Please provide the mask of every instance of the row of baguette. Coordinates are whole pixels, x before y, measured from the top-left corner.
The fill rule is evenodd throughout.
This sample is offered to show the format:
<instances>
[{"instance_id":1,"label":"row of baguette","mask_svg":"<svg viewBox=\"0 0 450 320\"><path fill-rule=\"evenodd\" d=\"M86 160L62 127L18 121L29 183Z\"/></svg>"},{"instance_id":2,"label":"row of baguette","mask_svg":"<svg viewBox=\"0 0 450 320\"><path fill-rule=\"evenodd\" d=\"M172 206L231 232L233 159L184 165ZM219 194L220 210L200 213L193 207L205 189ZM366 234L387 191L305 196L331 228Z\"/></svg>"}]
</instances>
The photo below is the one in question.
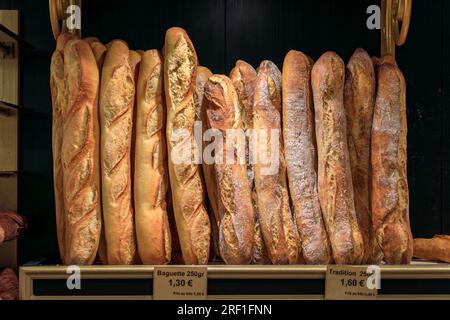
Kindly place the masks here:
<instances>
[{"instance_id":1,"label":"row of baguette","mask_svg":"<svg viewBox=\"0 0 450 320\"><path fill-rule=\"evenodd\" d=\"M95 38L75 39L69 34L60 35L51 65L51 85L53 104L53 139L54 177L58 240L62 259L65 264L92 264L98 254L102 263L118 265L142 263L151 265L182 261L186 264L207 264L212 250L228 264L366 264L371 263L408 264L412 257L412 238L409 222L406 164L406 114L405 81L392 56L371 59L364 50L358 48L346 67L338 55L327 51L316 63L299 51L290 51L285 59L282 72L271 61L263 61L257 70L240 60L229 76L213 75L207 68L199 67L194 45L181 27L167 30L163 55L156 50L132 52L124 41L116 40L104 46ZM172 160L171 153L192 148L195 120L202 120L205 129L281 130L279 164L276 174L264 175L259 164L180 164ZM175 131L186 129L191 137L176 136ZM257 148L268 148L256 133ZM182 259L175 254L179 243Z\"/></svg>"}]
</instances>

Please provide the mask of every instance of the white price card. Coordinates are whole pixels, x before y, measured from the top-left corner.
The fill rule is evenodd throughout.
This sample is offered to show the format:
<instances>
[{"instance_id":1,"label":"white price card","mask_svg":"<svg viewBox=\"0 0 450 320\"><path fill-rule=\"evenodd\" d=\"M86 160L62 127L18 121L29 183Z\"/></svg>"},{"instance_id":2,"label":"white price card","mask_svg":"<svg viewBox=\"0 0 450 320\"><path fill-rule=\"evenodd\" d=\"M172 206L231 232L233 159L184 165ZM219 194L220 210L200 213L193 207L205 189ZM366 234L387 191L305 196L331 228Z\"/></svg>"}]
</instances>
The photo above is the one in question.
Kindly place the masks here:
<instances>
[{"instance_id":1,"label":"white price card","mask_svg":"<svg viewBox=\"0 0 450 320\"><path fill-rule=\"evenodd\" d=\"M166 266L164 267L154 267L153 284L153 298L156 300L205 300L207 297L207 267L175 266Z\"/></svg>"},{"instance_id":2,"label":"white price card","mask_svg":"<svg viewBox=\"0 0 450 320\"><path fill-rule=\"evenodd\" d=\"M325 299L330 300L373 300L377 299L378 290L377 287L379 273L377 274L375 270L371 270L366 266L343 266L331 265L327 267L325 290Z\"/></svg>"}]
</instances>

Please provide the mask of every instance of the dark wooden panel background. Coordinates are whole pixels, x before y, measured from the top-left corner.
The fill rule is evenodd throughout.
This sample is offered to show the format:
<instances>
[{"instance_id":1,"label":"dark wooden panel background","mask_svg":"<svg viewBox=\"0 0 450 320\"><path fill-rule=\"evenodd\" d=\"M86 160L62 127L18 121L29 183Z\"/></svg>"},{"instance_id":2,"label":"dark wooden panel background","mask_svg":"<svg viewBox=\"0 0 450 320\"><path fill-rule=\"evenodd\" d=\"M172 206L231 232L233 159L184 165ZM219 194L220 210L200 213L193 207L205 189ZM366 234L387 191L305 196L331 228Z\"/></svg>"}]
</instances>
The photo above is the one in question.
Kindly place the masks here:
<instances>
[{"instance_id":1,"label":"dark wooden panel background","mask_svg":"<svg viewBox=\"0 0 450 320\"><path fill-rule=\"evenodd\" d=\"M302 50L316 59L326 50L334 50L347 60L357 47L364 47L373 55L379 55L380 32L366 29L366 8L372 4L380 4L379 0L340 1L336 0L299 1L279 0L208 0L192 1L172 0L138 1L88 0L83 3L83 28L85 36L98 36L104 43L116 38L123 38L135 49L162 48L165 30L171 26L181 26L188 31L196 47L200 62L216 73L228 73L237 59L244 59L256 66L264 59L273 60L281 68L284 55L291 49ZM438 233L450 233L450 110L450 62L443 57L450 57L450 3L446 0L414 0L411 31L407 44L398 51L398 61L408 81L409 161L408 173L411 198L411 217L414 236L431 236ZM33 113L25 113L21 119L21 168L25 171L21 181L20 210L30 218L31 230L20 242L20 264L39 257L57 258L57 250L54 215L51 150L51 105L48 81L50 57L55 45L50 28L47 1L0 0L0 9L21 9L21 34L36 47L32 52L22 52L21 79L22 104L32 109Z\"/></svg>"}]
</instances>

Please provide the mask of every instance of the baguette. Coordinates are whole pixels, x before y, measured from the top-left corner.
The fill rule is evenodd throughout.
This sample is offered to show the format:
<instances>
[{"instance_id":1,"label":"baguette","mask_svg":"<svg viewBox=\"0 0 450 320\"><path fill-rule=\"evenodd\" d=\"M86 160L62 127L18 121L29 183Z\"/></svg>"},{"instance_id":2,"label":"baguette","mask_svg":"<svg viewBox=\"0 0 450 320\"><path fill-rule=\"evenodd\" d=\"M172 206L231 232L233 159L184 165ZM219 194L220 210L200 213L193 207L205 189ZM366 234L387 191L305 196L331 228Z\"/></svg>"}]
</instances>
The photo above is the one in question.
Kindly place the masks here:
<instances>
[{"instance_id":1,"label":"baguette","mask_svg":"<svg viewBox=\"0 0 450 320\"><path fill-rule=\"evenodd\" d=\"M130 52L126 43L122 41L116 40L109 44L103 67L100 97L100 109L102 136L101 134L102 196L106 250L108 263L112 265L127 265L133 263L135 256L134 218L131 187L131 149L133 118L133 112L135 97L135 67L140 56L136 53Z\"/></svg>"},{"instance_id":2,"label":"baguette","mask_svg":"<svg viewBox=\"0 0 450 320\"><path fill-rule=\"evenodd\" d=\"M219 239L219 223L220 219L218 207L217 187L214 168L214 164L207 163L207 161L202 161L202 169L204 184L206 191L209 206L212 212L211 218L211 232L213 244L211 248L216 256L220 258ZM212 75L211 71L204 67L199 66L197 69L196 86L196 90L194 96L196 107L196 121L201 121L202 127L202 137L207 129L207 117L205 108L203 108L204 90L205 84ZM206 142L203 142L203 148L206 148Z\"/></svg>"},{"instance_id":3,"label":"baguette","mask_svg":"<svg viewBox=\"0 0 450 320\"><path fill-rule=\"evenodd\" d=\"M322 215L317 187L317 174L314 117L310 79L312 66L308 57L297 51L290 51L285 58L283 68L283 125L284 149L286 160L290 195L297 227L301 240L303 256L307 264L320 265L330 264L332 257L328 237Z\"/></svg>"},{"instance_id":4,"label":"baguette","mask_svg":"<svg viewBox=\"0 0 450 320\"><path fill-rule=\"evenodd\" d=\"M137 101L135 153L134 190L135 214L137 246L140 258L144 264L153 265L168 264L171 258L171 233L168 219L166 198L168 186L168 176L165 162L166 154L164 136L165 107L163 81L163 58L157 50L150 50L143 54L137 88Z\"/></svg>"},{"instance_id":5,"label":"baguette","mask_svg":"<svg viewBox=\"0 0 450 320\"><path fill-rule=\"evenodd\" d=\"M260 225L264 241L266 245L269 257L273 264L294 264L298 262L300 249L298 233L290 209L287 186L286 168L283 153L283 145L281 133L281 73L274 63L267 61L263 61L260 66L256 82L254 101L254 113L255 147L254 151L257 155L255 167L255 183ZM278 139L272 144L273 138ZM268 155L265 160L262 155ZM263 136L271 137L269 139Z\"/></svg>"},{"instance_id":6,"label":"baguette","mask_svg":"<svg viewBox=\"0 0 450 320\"><path fill-rule=\"evenodd\" d=\"M238 60L235 66L229 74L238 95L242 116L243 127L246 131L246 149L247 175L252 192L252 201L255 218L254 243L253 264L267 264L270 262L261 232L257 208L254 180L254 170L252 162L250 158L250 138L253 128L253 112L254 94L257 75L256 70L250 65L242 60Z\"/></svg>"},{"instance_id":7,"label":"baguette","mask_svg":"<svg viewBox=\"0 0 450 320\"><path fill-rule=\"evenodd\" d=\"M320 202L332 249L334 259L337 264L359 264L363 261L364 251L362 236L358 223L355 210L352 179L347 139L346 116L343 101L343 94L345 74L345 67L341 58L333 52L327 52L316 62L312 70L312 85L314 100L317 144L318 148L318 188Z\"/></svg>"},{"instance_id":8,"label":"baguette","mask_svg":"<svg viewBox=\"0 0 450 320\"><path fill-rule=\"evenodd\" d=\"M65 88L64 69L64 48L67 42L75 38L74 34L64 33L58 37L56 49L51 58L50 75L50 83L52 102L52 142L53 164L54 189L56 221L59 250L62 262L65 263L65 219L66 219L64 207L63 182L63 170L61 160L61 151L63 135L63 121L62 112L66 102L64 92Z\"/></svg>"},{"instance_id":9,"label":"baguette","mask_svg":"<svg viewBox=\"0 0 450 320\"><path fill-rule=\"evenodd\" d=\"M375 264L380 264L382 259L382 254L375 238L375 234L373 230L370 197L371 161L370 153L371 145L371 125L373 118L376 90L376 84L374 67L371 58L364 49L357 49L350 59L346 69L346 77L344 91L344 105L346 110L347 120L347 135L354 191L355 208L363 238L364 248L364 255L362 263Z\"/></svg>"},{"instance_id":10,"label":"baguette","mask_svg":"<svg viewBox=\"0 0 450 320\"><path fill-rule=\"evenodd\" d=\"M377 240L383 252L385 262L389 264L409 264L413 254L413 241L409 221L409 195L407 177L407 130L406 107L406 87L405 80L401 72L395 65L388 63L380 66L378 73L378 89L373 120L372 135L372 217Z\"/></svg>"},{"instance_id":11,"label":"baguette","mask_svg":"<svg viewBox=\"0 0 450 320\"><path fill-rule=\"evenodd\" d=\"M167 31L165 41L165 66L164 70L167 111L167 120L166 135L169 158L169 174L173 200L173 208L184 261L188 264L207 264L209 259L210 235L210 220L204 205L204 194L199 166L194 163L195 152L193 146L195 142L194 133L194 124L196 116L196 110L194 95L196 86L197 58L193 44L184 30L180 28L172 28Z\"/></svg>"},{"instance_id":12,"label":"baguette","mask_svg":"<svg viewBox=\"0 0 450 320\"><path fill-rule=\"evenodd\" d=\"M450 236L446 235L437 235L432 239L414 239L414 256L417 258L440 262L450 263Z\"/></svg>"},{"instance_id":13,"label":"baguette","mask_svg":"<svg viewBox=\"0 0 450 320\"><path fill-rule=\"evenodd\" d=\"M81 40L70 40L64 48L64 64L65 100L62 111L63 127L63 134L61 150L61 158L63 173L63 187L65 215L65 263L69 265L88 265L93 263L98 249L101 226L101 201L99 171L99 141L98 111L99 71L92 51L87 43Z\"/></svg>"},{"instance_id":14,"label":"baguette","mask_svg":"<svg viewBox=\"0 0 450 320\"><path fill-rule=\"evenodd\" d=\"M106 46L99 42L94 42L92 43L91 44L91 48L94 54L95 59L96 59L99 70L102 70L103 65L105 56L107 51Z\"/></svg>"},{"instance_id":15,"label":"baguette","mask_svg":"<svg viewBox=\"0 0 450 320\"><path fill-rule=\"evenodd\" d=\"M207 113L208 127L221 133L223 138L222 148L216 148L215 178L217 183L218 205L220 219L219 224L219 243L221 256L226 264L238 265L251 264L253 249L254 216L251 195L251 190L247 177L247 167L245 161L245 139L237 94L231 81L228 77L220 75L211 76L205 86L203 106ZM229 159L228 154L233 155L233 159ZM227 130L234 130L233 132Z\"/></svg>"},{"instance_id":16,"label":"baguette","mask_svg":"<svg viewBox=\"0 0 450 320\"><path fill-rule=\"evenodd\" d=\"M83 40L89 43L92 50L98 66L100 74L100 80L101 78L101 73L103 66L105 56L107 51L106 46L99 42L98 38L92 37L88 37ZM104 223L102 223L101 233L100 236L100 240L97 254L98 254L99 259L102 264L106 265L108 264L107 260L107 256L106 247L104 236Z\"/></svg>"}]
</instances>

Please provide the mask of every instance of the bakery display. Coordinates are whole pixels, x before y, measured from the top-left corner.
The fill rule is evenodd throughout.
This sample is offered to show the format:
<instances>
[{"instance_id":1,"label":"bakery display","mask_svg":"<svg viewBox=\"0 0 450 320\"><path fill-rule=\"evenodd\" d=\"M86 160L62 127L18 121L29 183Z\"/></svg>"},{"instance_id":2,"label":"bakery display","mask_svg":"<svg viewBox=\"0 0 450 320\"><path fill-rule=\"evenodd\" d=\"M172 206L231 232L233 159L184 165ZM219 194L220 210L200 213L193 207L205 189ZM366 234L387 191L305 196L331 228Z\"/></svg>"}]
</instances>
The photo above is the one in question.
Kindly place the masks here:
<instances>
[{"instance_id":1,"label":"bakery display","mask_svg":"<svg viewBox=\"0 0 450 320\"><path fill-rule=\"evenodd\" d=\"M364 246L361 232L356 215L349 153L348 149L346 119L344 104L344 92L345 66L343 61L336 53L328 52L321 56L312 69L312 87L314 99L316 131L318 155L318 188L321 206L331 245L335 264L359 264L363 262L364 252Z\"/></svg>"},{"instance_id":2,"label":"bakery display","mask_svg":"<svg viewBox=\"0 0 450 320\"><path fill-rule=\"evenodd\" d=\"M151 265L177 264L204 265L212 261L233 265L264 264L284 265L289 264L325 265L330 264L408 264L412 257L412 238L409 222L406 170L406 116L405 81L393 56L371 57L362 49L357 49L346 64L336 53L326 52L315 63L309 55L291 49L285 57L281 72L273 62L264 60L257 70L243 60L238 60L228 75L215 75L207 68L199 65L194 46L185 30L175 27L167 31L163 50L132 51L124 40L114 40L105 46L95 37L78 39L68 34L61 35L52 58L50 83L53 107L53 159L57 231L62 263L67 264L93 264L97 255L101 264L120 265L140 264ZM415 255L425 258L445 261L446 255L436 247L446 244L447 238L437 237L430 241L417 239ZM3 234L0 215L0 242L9 240Z\"/></svg>"},{"instance_id":3,"label":"bakery display","mask_svg":"<svg viewBox=\"0 0 450 320\"><path fill-rule=\"evenodd\" d=\"M414 239L413 246L413 253L414 257L428 260L437 262L441 262L450 263L450 235L437 235L430 239L424 239L420 238Z\"/></svg>"},{"instance_id":4,"label":"bakery display","mask_svg":"<svg viewBox=\"0 0 450 320\"><path fill-rule=\"evenodd\" d=\"M140 60L140 55L136 52L130 51L127 44L119 39L109 43L103 66L99 105L101 130L101 168L102 190L102 204L107 260L109 264L118 265L132 264L135 257L134 211L133 206L131 172L131 153L133 122L133 113L135 101L135 70Z\"/></svg>"},{"instance_id":5,"label":"bakery display","mask_svg":"<svg viewBox=\"0 0 450 320\"><path fill-rule=\"evenodd\" d=\"M257 158L254 168L255 172L255 185L258 211L260 226L269 257L273 264L296 264L301 254L298 233L291 212L287 187L286 167L283 152L283 142L281 134L281 85L282 79L280 71L274 63L269 61L263 61L259 68L255 87L253 119L254 123L254 154Z\"/></svg>"},{"instance_id":6,"label":"bakery display","mask_svg":"<svg viewBox=\"0 0 450 320\"><path fill-rule=\"evenodd\" d=\"M139 74L139 79L136 87L137 95L137 105L135 125L134 182L134 190L135 224L137 244L140 259L145 264L168 264L171 259L171 234L167 211L167 204L168 176L166 162L166 148L164 131L165 123L164 75L163 77L164 63L163 58L157 50L151 50L143 53Z\"/></svg>"},{"instance_id":7,"label":"bakery display","mask_svg":"<svg viewBox=\"0 0 450 320\"><path fill-rule=\"evenodd\" d=\"M283 129L284 147L289 185L289 191L296 223L301 242L303 257L307 264L329 264L332 259L330 244L323 219L319 198L317 182L317 157L313 106L312 102L311 77L312 64L309 58L299 51L290 51L285 58L283 66Z\"/></svg>"},{"instance_id":8,"label":"bakery display","mask_svg":"<svg viewBox=\"0 0 450 320\"><path fill-rule=\"evenodd\" d=\"M371 199L370 191L371 175L371 139L372 129L370 125L373 121L373 115L375 102L376 88L375 70L371 58L365 50L361 49L357 49L350 59L346 67L344 93L344 104L347 118L347 136L354 192L354 200L356 213L363 240L364 249L363 264L379 264L382 259L382 254L379 246L376 240L372 222Z\"/></svg>"},{"instance_id":9,"label":"bakery display","mask_svg":"<svg viewBox=\"0 0 450 320\"><path fill-rule=\"evenodd\" d=\"M194 163L195 151L192 146L195 142L194 133L194 124L196 116L196 109L194 97L198 64L197 57L193 44L184 30L180 28L172 28L167 31L165 41L165 60L164 71L165 91L167 107L167 118L166 135L168 151L168 164L174 212L183 258L186 264L207 264L209 259L210 237L210 220L204 205L204 194L199 165Z\"/></svg>"},{"instance_id":10,"label":"bakery display","mask_svg":"<svg viewBox=\"0 0 450 320\"><path fill-rule=\"evenodd\" d=\"M378 67L378 88L373 119L371 153L372 167L372 216L376 237L384 256L384 261L388 264L410 264L413 253L413 242L409 219L409 194L407 176L407 130L406 107L406 86L404 76L395 64L385 63Z\"/></svg>"}]
</instances>

